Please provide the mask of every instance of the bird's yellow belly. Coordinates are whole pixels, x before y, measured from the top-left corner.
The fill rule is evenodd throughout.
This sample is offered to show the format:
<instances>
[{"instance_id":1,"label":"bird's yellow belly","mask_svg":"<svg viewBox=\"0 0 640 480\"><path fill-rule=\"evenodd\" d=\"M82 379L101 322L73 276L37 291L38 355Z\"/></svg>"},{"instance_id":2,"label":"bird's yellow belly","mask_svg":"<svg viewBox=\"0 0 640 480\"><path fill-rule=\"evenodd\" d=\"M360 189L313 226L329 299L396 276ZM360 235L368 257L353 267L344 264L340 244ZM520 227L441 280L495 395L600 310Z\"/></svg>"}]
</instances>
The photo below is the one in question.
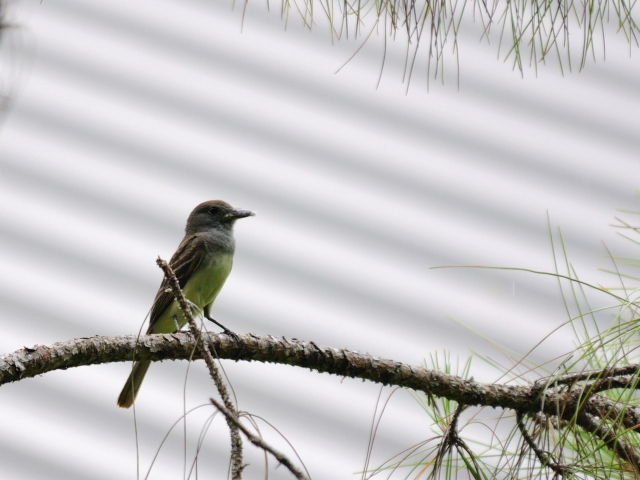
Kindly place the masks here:
<instances>
[{"instance_id":1,"label":"bird's yellow belly","mask_svg":"<svg viewBox=\"0 0 640 480\"><path fill-rule=\"evenodd\" d=\"M225 254L207 265L201 265L191 276L184 287L183 292L188 300L202 309L211 304L216 298L223 286L231 270L232 264L232 255ZM177 302L174 300L153 325L152 333L172 333L178 330L174 317L176 317L181 328L187 321L180 308ZM194 317L203 312L198 311L194 313Z\"/></svg>"}]
</instances>

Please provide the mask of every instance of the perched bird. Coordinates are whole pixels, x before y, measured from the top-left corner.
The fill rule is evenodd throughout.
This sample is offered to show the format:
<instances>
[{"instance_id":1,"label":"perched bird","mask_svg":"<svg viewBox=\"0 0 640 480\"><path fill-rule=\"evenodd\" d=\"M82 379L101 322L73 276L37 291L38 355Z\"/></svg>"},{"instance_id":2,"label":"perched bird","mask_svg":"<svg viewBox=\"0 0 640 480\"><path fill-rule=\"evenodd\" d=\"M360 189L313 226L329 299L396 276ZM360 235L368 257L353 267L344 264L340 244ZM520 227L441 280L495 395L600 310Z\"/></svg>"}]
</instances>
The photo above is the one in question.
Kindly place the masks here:
<instances>
[{"instance_id":1,"label":"perched bird","mask_svg":"<svg viewBox=\"0 0 640 480\"><path fill-rule=\"evenodd\" d=\"M226 202L219 200L203 202L190 213L186 226L185 236L170 261L171 266L187 299L203 310L204 316L224 329L225 333L233 334L229 330L210 316L211 307L231 271L235 246L233 227L237 219L255 215L255 213L247 210L235 209ZM146 334L163 333L173 333L180 329L187 321L168 287L168 282L165 277L158 291L150 315L150 323ZM141 384L150 365L150 361L134 362L132 371L123 388L117 402L119 407L128 408L133 405Z\"/></svg>"}]
</instances>

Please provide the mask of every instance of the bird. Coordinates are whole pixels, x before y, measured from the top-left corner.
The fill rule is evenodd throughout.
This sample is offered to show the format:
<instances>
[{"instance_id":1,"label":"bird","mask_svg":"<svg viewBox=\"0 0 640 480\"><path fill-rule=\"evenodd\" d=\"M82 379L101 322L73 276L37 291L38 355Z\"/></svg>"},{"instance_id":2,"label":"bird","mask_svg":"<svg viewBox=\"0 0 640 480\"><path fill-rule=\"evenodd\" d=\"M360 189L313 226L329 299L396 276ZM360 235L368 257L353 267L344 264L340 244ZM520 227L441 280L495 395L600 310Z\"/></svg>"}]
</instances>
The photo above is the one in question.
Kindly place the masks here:
<instances>
[{"instance_id":1,"label":"bird","mask_svg":"<svg viewBox=\"0 0 640 480\"><path fill-rule=\"evenodd\" d=\"M223 286L232 268L235 245L233 229L236 220L255 215L252 211L234 208L227 202L220 200L210 200L202 203L195 207L188 218L183 239L169 262L187 299L203 311L204 316L218 325L229 335L236 335L211 317L211 307ZM187 321L172 293L166 277L162 282L151 309L147 334L172 333L181 329ZM132 370L118 398L117 405L122 408L130 408L134 402L151 361L135 361Z\"/></svg>"}]
</instances>

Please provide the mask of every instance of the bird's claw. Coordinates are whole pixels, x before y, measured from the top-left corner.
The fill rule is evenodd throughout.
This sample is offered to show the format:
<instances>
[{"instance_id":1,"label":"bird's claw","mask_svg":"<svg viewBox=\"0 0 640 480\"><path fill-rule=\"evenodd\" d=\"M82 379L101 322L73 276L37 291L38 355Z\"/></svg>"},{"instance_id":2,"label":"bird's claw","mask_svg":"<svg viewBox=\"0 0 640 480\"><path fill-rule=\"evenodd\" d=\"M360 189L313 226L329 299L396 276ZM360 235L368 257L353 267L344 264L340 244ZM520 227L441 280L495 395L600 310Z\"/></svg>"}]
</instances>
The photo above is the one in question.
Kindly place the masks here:
<instances>
[{"instance_id":1,"label":"bird's claw","mask_svg":"<svg viewBox=\"0 0 640 480\"><path fill-rule=\"evenodd\" d=\"M172 318L174 322L176 328L176 332L180 331L181 327L179 323L177 315L173 315Z\"/></svg>"},{"instance_id":2,"label":"bird's claw","mask_svg":"<svg viewBox=\"0 0 640 480\"><path fill-rule=\"evenodd\" d=\"M234 332L230 330L222 324L216 320L209 316L205 317L223 329L223 333L227 335L232 338L235 342L240 341L240 340L239 336Z\"/></svg>"},{"instance_id":3,"label":"bird's claw","mask_svg":"<svg viewBox=\"0 0 640 480\"><path fill-rule=\"evenodd\" d=\"M223 332L226 335L232 338L234 342L236 342L240 341L240 337L234 332L230 330L225 328Z\"/></svg>"}]
</instances>

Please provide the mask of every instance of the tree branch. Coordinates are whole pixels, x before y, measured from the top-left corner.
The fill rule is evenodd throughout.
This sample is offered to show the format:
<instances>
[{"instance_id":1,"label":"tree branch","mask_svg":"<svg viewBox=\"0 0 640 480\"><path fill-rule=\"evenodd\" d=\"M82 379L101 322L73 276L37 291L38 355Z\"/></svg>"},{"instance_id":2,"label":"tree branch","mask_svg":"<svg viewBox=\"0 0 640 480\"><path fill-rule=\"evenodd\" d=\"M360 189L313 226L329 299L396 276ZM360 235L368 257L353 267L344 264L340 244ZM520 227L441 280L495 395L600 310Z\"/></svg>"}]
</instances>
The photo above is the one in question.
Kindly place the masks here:
<instances>
[{"instance_id":1,"label":"tree branch","mask_svg":"<svg viewBox=\"0 0 640 480\"><path fill-rule=\"evenodd\" d=\"M268 362L297 366L345 377L359 378L386 385L395 385L421 391L439 397L444 397L468 406L486 406L510 409L525 413L541 411L551 415L561 414L563 418L576 410L581 397L574 392L563 392L547 391L541 398L536 387L483 383L444 373L344 349L320 346L315 343L281 337L240 334L237 341L225 335L213 333L203 333L203 337L215 348L218 358L225 359ZM156 361L201 358L197 352L194 357L195 341L188 332L140 336L94 337L76 339L49 345L22 349L11 354L0 356L0 385L45 373L49 371L87 365L134 360L147 360Z\"/></svg>"},{"instance_id":2,"label":"tree branch","mask_svg":"<svg viewBox=\"0 0 640 480\"><path fill-rule=\"evenodd\" d=\"M591 414L583 411L578 416L577 423L586 431L595 435L602 440L604 444L620 458L624 460L630 464L637 478L640 474L640 456L635 448L626 442L607 427L604 421L599 421Z\"/></svg>"},{"instance_id":3,"label":"tree branch","mask_svg":"<svg viewBox=\"0 0 640 480\"><path fill-rule=\"evenodd\" d=\"M636 364L632 364L618 367L612 367L600 370L593 370L574 373L569 373L556 378L552 377L545 377L540 379L535 382L535 386L542 387L552 385L561 385L574 384L583 381L591 380L594 381L600 380L604 378L617 377L621 377L631 375L637 375L640 371L640 365Z\"/></svg>"},{"instance_id":4,"label":"tree branch","mask_svg":"<svg viewBox=\"0 0 640 480\"><path fill-rule=\"evenodd\" d=\"M456 376L344 349L319 346L315 343L281 337L240 334L237 340L215 333L203 333L203 337L216 351L218 358L235 360L268 362L297 366L340 376L364 379L383 384L410 388L433 396L446 398L467 406L486 406L513 410L517 413L531 415L540 412L563 420L574 421L585 430L599 435L616 454L636 468L640 463L640 457L630 445L620 441L611 430L602 430L598 417L621 407L616 401L579 389L566 391L566 386L557 390L550 388L541 392L539 387L481 383ZM185 332L170 334L159 334L142 336L94 337L77 339L45 346L21 349L11 354L0 356L0 385L39 375L54 370L96 364L134 360L148 360L155 361L200 358L193 336ZM623 423L627 429L636 429L640 426L638 408L627 404Z\"/></svg>"},{"instance_id":5,"label":"tree branch","mask_svg":"<svg viewBox=\"0 0 640 480\"><path fill-rule=\"evenodd\" d=\"M218 358L277 363L302 367L346 377L360 378L387 385L397 385L452 399L469 406L479 405L508 408L520 411L536 410L540 404L529 397L531 389L525 386L487 384L444 373L348 350L319 346L315 343L280 337L243 334L235 341L227 336L214 333L202 333L216 350ZM194 339L188 332L158 334L142 336L94 337L76 339L49 345L22 349L11 354L0 356L0 385L55 370L87 365L134 360L160 360L200 358Z\"/></svg>"},{"instance_id":6,"label":"tree branch","mask_svg":"<svg viewBox=\"0 0 640 480\"><path fill-rule=\"evenodd\" d=\"M234 423L245 435L249 440L252 443L258 447L272 454L277 459L279 463L283 465L299 480L307 480L307 478L286 456L275 449L261 439L252 433L240 422L235 414L227 409L219 402L213 398L209 399L217 409L226 417L228 421Z\"/></svg>"},{"instance_id":7,"label":"tree branch","mask_svg":"<svg viewBox=\"0 0 640 480\"><path fill-rule=\"evenodd\" d=\"M524 423L522 414L518 414L516 418L517 425L520 432L527 445L531 448L542 465L551 469L558 475L564 477L571 475L572 471L571 468L565 465L559 464L554 461L551 455L545 452L536 444L534 440L528 432Z\"/></svg>"},{"instance_id":8,"label":"tree branch","mask_svg":"<svg viewBox=\"0 0 640 480\"><path fill-rule=\"evenodd\" d=\"M196 339L197 349L203 357L208 368L211 377L224 403L227 412L231 412L232 419L228 413L223 412L226 418L230 430L231 444L231 476L232 480L241 480L243 468L242 441L239 433L238 422L233 420L237 417L237 411L231 399L226 386L207 344L202 337L202 333L196 322L192 312L192 308L180 287L179 282L171 266L159 256L156 262L163 271L167 279L173 294L188 322L192 336ZM213 404L217 406L219 404L212 399Z\"/></svg>"}]
</instances>

